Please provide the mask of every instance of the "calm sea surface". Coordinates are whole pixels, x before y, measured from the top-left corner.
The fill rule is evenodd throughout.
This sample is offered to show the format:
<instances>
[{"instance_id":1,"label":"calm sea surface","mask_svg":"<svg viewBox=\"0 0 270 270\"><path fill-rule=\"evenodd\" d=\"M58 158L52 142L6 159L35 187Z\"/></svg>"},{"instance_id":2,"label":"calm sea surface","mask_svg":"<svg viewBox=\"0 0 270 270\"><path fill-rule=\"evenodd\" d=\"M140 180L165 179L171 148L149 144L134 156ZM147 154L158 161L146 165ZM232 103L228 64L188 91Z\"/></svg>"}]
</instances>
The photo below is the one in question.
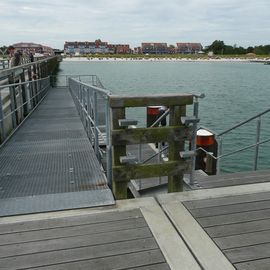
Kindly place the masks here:
<instances>
[{"instance_id":1,"label":"calm sea surface","mask_svg":"<svg viewBox=\"0 0 270 270\"><path fill-rule=\"evenodd\" d=\"M254 115L270 107L270 66L261 64L249 63L235 63L225 62L221 63L205 62L62 62L60 68L61 70L59 74L93 74L98 76L106 88L117 94L140 94L163 93L205 93L206 97L200 101L200 124L217 132L225 130L233 125ZM256 120L247 125L224 137L224 153L255 143ZM252 170L253 166L254 149L253 149L222 159L222 170L228 172L247 170ZM270 143L266 143L260 147L259 158L259 169L270 169ZM262 118L262 127L261 140L270 138L270 113ZM137 116L142 126L145 123L143 119L146 111L137 111L129 111L129 113Z\"/></svg>"}]
</instances>

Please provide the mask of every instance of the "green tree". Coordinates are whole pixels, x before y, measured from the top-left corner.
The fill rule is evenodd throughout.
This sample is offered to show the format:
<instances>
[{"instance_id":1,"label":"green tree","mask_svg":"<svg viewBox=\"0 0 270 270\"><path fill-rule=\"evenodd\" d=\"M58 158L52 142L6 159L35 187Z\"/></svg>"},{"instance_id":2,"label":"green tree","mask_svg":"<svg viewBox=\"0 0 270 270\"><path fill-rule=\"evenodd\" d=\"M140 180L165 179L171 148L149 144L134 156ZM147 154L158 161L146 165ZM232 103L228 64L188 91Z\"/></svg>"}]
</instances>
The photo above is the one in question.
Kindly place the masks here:
<instances>
[{"instance_id":1,"label":"green tree","mask_svg":"<svg viewBox=\"0 0 270 270\"><path fill-rule=\"evenodd\" d=\"M209 51L213 51L214 54L223 54L225 50L225 43L223 41L219 40L215 40L208 48Z\"/></svg>"},{"instance_id":2,"label":"green tree","mask_svg":"<svg viewBox=\"0 0 270 270\"><path fill-rule=\"evenodd\" d=\"M1 46L0 49L0 56L3 56L7 54L7 48L9 47L5 46Z\"/></svg>"},{"instance_id":3,"label":"green tree","mask_svg":"<svg viewBox=\"0 0 270 270\"><path fill-rule=\"evenodd\" d=\"M249 46L246 51L248 52L246 53L254 53L254 47Z\"/></svg>"}]
</instances>

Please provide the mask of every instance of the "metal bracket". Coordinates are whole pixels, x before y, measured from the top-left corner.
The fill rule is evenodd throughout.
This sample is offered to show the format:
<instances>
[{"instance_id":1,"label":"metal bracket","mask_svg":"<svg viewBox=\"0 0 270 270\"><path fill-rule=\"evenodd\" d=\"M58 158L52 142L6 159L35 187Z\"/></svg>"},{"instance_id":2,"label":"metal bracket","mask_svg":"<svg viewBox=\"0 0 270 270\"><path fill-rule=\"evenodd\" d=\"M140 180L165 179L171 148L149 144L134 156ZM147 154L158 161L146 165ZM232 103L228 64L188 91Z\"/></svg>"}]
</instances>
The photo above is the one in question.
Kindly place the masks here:
<instances>
[{"instance_id":1,"label":"metal bracket","mask_svg":"<svg viewBox=\"0 0 270 270\"><path fill-rule=\"evenodd\" d=\"M197 154L196 153L195 151L181 151L180 153L180 157L184 159L193 157Z\"/></svg>"},{"instance_id":2,"label":"metal bracket","mask_svg":"<svg viewBox=\"0 0 270 270\"><path fill-rule=\"evenodd\" d=\"M127 119L119 119L118 122L120 127L127 127L133 125L137 125L138 123L138 121L137 120Z\"/></svg>"},{"instance_id":3,"label":"metal bracket","mask_svg":"<svg viewBox=\"0 0 270 270\"><path fill-rule=\"evenodd\" d=\"M128 155L130 156L120 156L120 163L123 164L136 164L138 162L138 158L137 157L133 155Z\"/></svg>"},{"instance_id":4,"label":"metal bracket","mask_svg":"<svg viewBox=\"0 0 270 270\"><path fill-rule=\"evenodd\" d=\"M182 124L187 125L197 123L201 120L195 116L183 116L185 117L181 117L181 120Z\"/></svg>"},{"instance_id":5,"label":"metal bracket","mask_svg":"<svg viewBox=\"0 0 270 270\"><path fill-rule=\"evenodd\" d=\"M196 98L202 98L200 99L205 98L205 94L203 93L196 93L192 95Z\"/></svg>"}]
</instances>

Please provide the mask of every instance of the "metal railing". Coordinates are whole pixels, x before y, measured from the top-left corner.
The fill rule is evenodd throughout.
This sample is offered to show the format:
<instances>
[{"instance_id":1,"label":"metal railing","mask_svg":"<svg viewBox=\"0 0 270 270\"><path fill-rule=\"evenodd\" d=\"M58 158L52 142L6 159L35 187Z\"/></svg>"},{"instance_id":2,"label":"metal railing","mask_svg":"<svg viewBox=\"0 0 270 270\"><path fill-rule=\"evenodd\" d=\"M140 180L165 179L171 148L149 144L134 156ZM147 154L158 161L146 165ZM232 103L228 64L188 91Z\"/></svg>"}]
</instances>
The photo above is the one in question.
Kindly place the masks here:
<instances>
[{"instance_id":1,"label":"metal railing","mask_svg":"<svg viewBox=\"0 0 270 270\"><path fill-rule=\"evenodd\" d=\"M198 112L198 99L200 96L189 94L175 94L140 96L122 96L112 95L110 91L106 90L95 75L90 77L90 84L81 81L87 78L85 76L63 75L64 80L68 86L76 106L89 139L94 149L97 158L101 163L105 160L103 154L106 154L106 171L108 183L111 186L116 198L121 199L126 198L127 183L132 179L150 178L164 176L168 176L168 191L173 192L182 190L183 180L183 172L188 166L185 160L179 155L179 151L185 151L185 141L195 138L194 134L196 129L196 121L192 128L182 123L181 116L185 116L186 112L186 106L194 103L194 113ZM165 105L168 109L149 127L130 128L135 125L139 122L135 119L126 119L126 108L154 106L157 105ZM159 152L144 160L128 153L127 148L128 145L138 145L168 141L168 146L162 149L159 146ZM169 125L159 127L159 123L169 115ZM168 160L161 160L160 155L168 148ZM158 155L158 160L153 163L148 163L151 159ZM194 116L190 117L184 117L190 121L194 121Z\"/></svg>"},{"instance_id":2,"label":"metal railing","mask_svg":"<svg viewBox=\"0 0 270 270\"><path fill-rule=\"evenodd\" d=\"M51 83L53 87L68 87L69 85L69 79L72 78L84 83L95 86L99 88L104 89L104 86L96 75L70 75L65 74L61 75L52 75L51 78Z\"/></svg>"},{"instance_id":3,"label":"metal railing","mask_svg":"<svg viewBox=\"0 0 270 270\"><path fill-rule=\"evenodd\" d=\"M43 98L50 85L50 80L49 76L55 69L57 67L58 61L57 57L48 57L45 59L2 70L0 70L0 143L4 143L8 139L10 134L14 132L24 119L40 102Z\"/></svg>"},{"instance_id":4,"label":"metal railing","mask_svg":"<svg viewBox=\"0 0 270 270\"><path fill-rule=\"evenodd\" d=\"M49 77L41 79L5 85L0 85L0 142L2 146L20 125L24 120L35 108L44 98L50 86L50 81Z\"/></svg>"},{"instance_id":5,"label":"metal railing","mask_svg":"<svg viewBox=\"0 0 270 270\"><path fill-rule=\"evenodd\" d=\"M270 142L270 138L262 140L260 140L261 134L261 117L265 115L270 112L270 109L268 109L251 117L237 124L222 132L218 133L211 130L211 133L213 133L217 139L218 147L218 152L216 157L213 153L207 151L204 149L200 147L195 150L199 151L197 150L201 150L204 152L210 157L216 160L217 162L217 174L219 174L221 169L221 162L222 158L231 156L244 151L254 148L254 152L253 169L255 172L258 168L258 164L259 150L260 145ZM247 146L238 148L238 149L231 151L227 153L223 153L224 136L241 127L244 126L254 120L257 120L255 129L255 143L253 143Z\"/></svg>"},{"instance_id":6,"label":"metal railing","mask_svg":"<svg viewBox=\"0 0 270 270\"><path fill-rule=\"evenodd\" d=\"M110 115L108 101L108 96L111 94L110 91L105 90L103 86L100 82L97 76L93 75L82 75L78 76L64 75L67 79L67 83L72 96L76 106L89 139L95 151L96 156L101 163L101 158L104 152L99 146L106 147L106 154L107 178L110 185L111 179L111 154L110 131ZM91 84L82 82L81 79L83 78L87 78L91 80Z\"/></svg>"},{"instance_id":7,"label":"metal railing","mask_svg":"<svg viewBox=\"0 0 270 270\"><path fill-rule=\"evenodd\" d=\"M10 64L10 60L8 59L0 59L0 70L1 70L9 68Z\"/></svg>"}]
</instances>

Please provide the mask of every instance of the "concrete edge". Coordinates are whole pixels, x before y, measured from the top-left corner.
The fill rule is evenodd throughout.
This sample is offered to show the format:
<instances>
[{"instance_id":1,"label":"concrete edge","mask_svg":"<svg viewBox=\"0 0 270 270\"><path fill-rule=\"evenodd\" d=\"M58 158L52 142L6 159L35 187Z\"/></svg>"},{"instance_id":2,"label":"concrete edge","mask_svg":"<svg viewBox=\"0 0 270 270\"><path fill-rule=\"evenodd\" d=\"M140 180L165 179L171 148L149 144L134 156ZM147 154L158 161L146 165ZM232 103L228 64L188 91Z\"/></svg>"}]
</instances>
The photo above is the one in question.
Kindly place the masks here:
<instances>
[{"instance_id":1,"label":"concrete edge","mask_svg":"<svg viewBox=\"0 0 270 270\"><path fill-rule=\"evenodd\" d=\"M167 262L172 270L191 270L189 269L196 270L202 269L201 268L191 253L182 239L173 226L168 218L165 214L162 209L154 198L150 197L146 198L142 198L138 199L121 201L117 201L117 207L122 210L129 209L134 207L140 209L162 252Z\"/></svg>"},{"instance_id":2,"label":"concrete edge","mask_svg":"<svg viewBox=\"0 0 270 270\"><path fill-rule=\"evenodd\" d=\"M177 230L184 240L187 245L190 249L201 265L203 269L212 270L220 269L225 270L232 270L236 268L232 265L222 252L215 244L212 240L202 228L188 211L181 203L174 202L172 203L168 203L162 204L162 208L167 214Z\"/></svg>"}]
</instances>

